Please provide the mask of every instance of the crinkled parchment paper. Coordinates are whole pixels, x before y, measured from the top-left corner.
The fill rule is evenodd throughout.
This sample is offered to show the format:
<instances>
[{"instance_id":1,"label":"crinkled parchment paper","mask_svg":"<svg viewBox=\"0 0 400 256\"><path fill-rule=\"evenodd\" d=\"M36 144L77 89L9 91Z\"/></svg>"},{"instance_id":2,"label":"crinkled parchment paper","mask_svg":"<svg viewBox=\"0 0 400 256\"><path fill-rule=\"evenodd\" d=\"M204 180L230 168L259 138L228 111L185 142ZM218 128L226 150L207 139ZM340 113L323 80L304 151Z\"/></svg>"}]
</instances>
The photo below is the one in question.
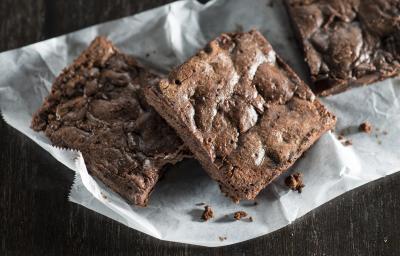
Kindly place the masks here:
<instances>
[{"instance_id":1,"label":"crinkled parchment paper","mask_svg":"<svg viewBox=\"0 0 400 256\"><path fill-rule=\"evenodd\" d=\"M280 1L275 1L271 8L269 1L259 0L246 1L238 0L221 0L202 5L195 1L181 1L136 15L85 29L80 31L0 54L0 108L5 121L32 139L61 162L76 172L76 178L70 194L70 200L159 239L208 246L218 246L236 243L269 233L286 225L315 208L337 196L356 187L394 172L400 170L400 85L399 80L393 79L373 85L356 89L323 99L326 104L338 117L337 132L345 129L354 146L345 147L336 139L337 135L330 133L325 134L292 169L303 172L306 186L301 194L290 191L284 186L282 177L266 188L257 198L258 205L254 206L252 202L241 202L238 206L221 194L216 183L209 178L195 160L184 161L170 170L156 188L146 209L129 205L117 195L89 175L79 152L58 149L51 146L48 139L42 134L33 132L29 127L32 114L41 104L48 92L54 77L80 53L96 35L105 35L124 51L135 56L145 65L164 74L173 67L181 63L219 33L257 28L269 39L278 53L304 77L305 66L300 52L293 37L286 13ZM203 201L213 207L216 217L208 222L200 221L202 206L195 205ZM254 222L240 221L231 221L231 217L224 217L238 210L244 210L254 218ZM357 125L367 120L380 129L370 135L357 132ZM219 236L228 238L220 242Z\"/></svg>"}]
</instances>

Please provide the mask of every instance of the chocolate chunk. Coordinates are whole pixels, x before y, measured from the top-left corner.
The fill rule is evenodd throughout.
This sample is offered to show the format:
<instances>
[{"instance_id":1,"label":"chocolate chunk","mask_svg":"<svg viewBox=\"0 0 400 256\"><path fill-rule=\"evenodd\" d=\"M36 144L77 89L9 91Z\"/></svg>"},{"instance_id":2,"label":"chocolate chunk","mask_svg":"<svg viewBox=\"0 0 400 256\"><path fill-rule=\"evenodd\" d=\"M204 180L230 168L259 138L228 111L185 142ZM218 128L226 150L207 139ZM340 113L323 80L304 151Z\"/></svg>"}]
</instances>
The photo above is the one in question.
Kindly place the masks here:
<instances>
[{"instance_id":1,"label":"chocolate chunk","mask_svg":"<svg viewBox=\"0 0 400 256\"><path fill-rule=\"evenodd\" d=\"M239 220L247 216L247 213L243 211L238 211L234 213L234 218L235 220Z\"/></svg>"},{"instance_id":2,"label":"chocolate chunk","mask_svg":"<svg viewBox=\"0 0 400 256\"><path fill-rule=\"evenodd\" d=\"M334 0L330 1L322 0L286 0L286 5L299 40L303 47L305 59L308 64L316 93L324 96L343 91L351 87L375 82L399 75L400 71L400 5L398 0Z\"/></svg>"},{"instance_id":3,"label":"chocolate chunk","mask_svg":"<svg viewBox=\"0 0 400 256\"><path fill-rule=\"evenodd\" d=\"M291 190L298 191L298 193L301 193L303 188L305 186L303 183L303 177L302 173L296 172L290 175L285 179L285 183Z\"/></svg>"},{"instance_id":4,"label":"chocolate chunk","mask_svg":"<svg viewBox=\"0 0 400 256\"><path fill-rule=\"evenodd\" d=\"M372 129L372 125L368 122L367 121L362 123L359 126L359 130L360 132L371 133Z\"/></svg>"},{"instance_id":5,"label":"chocolate chunk","mask_svg":"<svg viewBox=\"0 0 400 256\"><path fill-rule=\"evenodd\" d=\"M213 218L214 214L213 211L210 206L209 207L208 205L204 207L205 209L203 213L202 214L201 218L205 221L209 220L209 219Z\"/></svg>"},{"instance_id":6,"label":"chocolate chunk","mask_svg":"<svg viewBox=\"0 0 400 256\"><path fill-rule=\"evenodd\" d=\"M146 205L150 194L163 172L163 167L169 163L175 163L183 158L185 150L182 142L176 134L148 104L144 99L143 92L144 87L150 86L158 81L158 77L148 72L139 66L133 58L122 53L104 38L98 37L90 45L75 61L72 65L66 68L54 81L51 92L33 118L31 128L37 131L43 131L53 144L57 146L81 151L89 172L131 203L142 206Z\"/></svg>"},{"instance_id":7,"label":"chocolate chunk","mask_svg":"<svg viewBox=\"0 0 400 256\"><path fill-rule=\"evenodd\" d=\"M178 133L211 177L219 183L222 191L236 201L243 199L253 200L262 189L283 172L287 170L320 136L334 126L336 119L315 97L308 87L275 52L267 40L256 30L245 33L236 33L224 34L209 43L207 47L170 73L169 78L161 80L158 86L146 89L146 97L150 103ZM180 80L179 86L174 82Z\"/></svg>"}]
</instances>

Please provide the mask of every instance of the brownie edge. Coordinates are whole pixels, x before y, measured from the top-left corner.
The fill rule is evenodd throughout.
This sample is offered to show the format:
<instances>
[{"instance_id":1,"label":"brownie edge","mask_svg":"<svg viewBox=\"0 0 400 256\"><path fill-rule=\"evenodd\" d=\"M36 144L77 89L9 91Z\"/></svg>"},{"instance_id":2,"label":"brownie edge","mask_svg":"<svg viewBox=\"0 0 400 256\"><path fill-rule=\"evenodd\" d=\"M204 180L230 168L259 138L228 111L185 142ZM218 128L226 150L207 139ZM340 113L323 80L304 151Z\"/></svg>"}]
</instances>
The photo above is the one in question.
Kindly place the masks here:
<instances>
[{"instance_id":1,"label":"brownie edge","mask_svg":"<svg viewBox=\"0 0 400 256\"><path fill-rule=\"evenodd\" d=\"M162 175L167 164L173 164L181 160L187 152L183 143L175 133L144 99L144 88L154 84L160 79L137 64L134 58L122 53L106 39L98 36L80 56L55 79L50 93L40 108L33 116L31 127L36 131L43 131L55 146L81 151L87 167L90 174L96 177L131 203L141 206L145 206L154 187Z\"/></svg>"},{"instance_id":2,"label":"brownie edge","mask_svg":"<svg viewBox=\"0 0 400 256\"><path fill-rule=\"evenodd\" d=\"M334 126L336 119L315 97L311 91L274 51L266 39L257 30L244 33L233 33L223 34L210 42L206 47L170 73L168 79L162 79L157 86L146 89L145 94L148 101L156 110L177 132L210 176L220 184L221 190L235 201L243 199L254 199L261 190L288 168L324 133Z\"/></svg>"}]
</instances>

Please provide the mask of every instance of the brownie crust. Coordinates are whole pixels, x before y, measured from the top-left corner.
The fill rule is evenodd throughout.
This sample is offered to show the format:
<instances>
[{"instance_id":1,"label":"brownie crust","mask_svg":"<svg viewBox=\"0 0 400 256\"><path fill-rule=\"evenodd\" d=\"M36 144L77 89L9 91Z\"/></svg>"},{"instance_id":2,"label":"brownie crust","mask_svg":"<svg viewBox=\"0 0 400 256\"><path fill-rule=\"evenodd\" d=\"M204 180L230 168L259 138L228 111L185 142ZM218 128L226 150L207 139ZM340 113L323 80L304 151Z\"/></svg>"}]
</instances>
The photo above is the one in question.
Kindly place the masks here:
<instances>
[{"instance_id":1,"label":"brownie crust","mask_svg":"<svg viewBox=\"0 0 400 256\"><path fill-rule=\"evenodd\" d=\"M122 53L103 37L98 37L91 44L78 58L57 77L52 87L50 94L45 100L42 106L33 117L31 127L36 131L43 131L53 144L60 147L78 150L82 152L88 171L131 203L145 207L150 194L163 172L164 166L169 163L175 163L182 159L185 150L182 142L172 129L165 122L147 103L144 98L144 88L157 82L159 78L140 67L133 58Z\"/></svg>"},{"instance_id":2,"label":"brownie crust","mask_svg":"<svg viewBox=\"0 0 400 256\"><path fill-rule=\"evenodd\" d=\"M302 45L304 52L305 60L308 65L316 94L324 96L343 91L350 87L368 84L396 76L400 74L400 0L285 0L287 8L299 41Z\"/></svg>"},{"instance_id":3,"label":"brownie crust","mask_svg":"<svg viewBox=\"0 0 400 256\"><path fill-rule=\"evenodd\" d=\"M223 34L208 44L205 49L171 72L168 79L161 80L158 86L150 87L145 92L148 101L166 120L177 132L211 177L219 183L222 191L236 201L243 199L254 199L261 190L275 178L285 171L324 133L334 126L336 119L315 97L311 91L274 51L265 38L257 30L244 33Z\"/></svg>"}]
</instances>

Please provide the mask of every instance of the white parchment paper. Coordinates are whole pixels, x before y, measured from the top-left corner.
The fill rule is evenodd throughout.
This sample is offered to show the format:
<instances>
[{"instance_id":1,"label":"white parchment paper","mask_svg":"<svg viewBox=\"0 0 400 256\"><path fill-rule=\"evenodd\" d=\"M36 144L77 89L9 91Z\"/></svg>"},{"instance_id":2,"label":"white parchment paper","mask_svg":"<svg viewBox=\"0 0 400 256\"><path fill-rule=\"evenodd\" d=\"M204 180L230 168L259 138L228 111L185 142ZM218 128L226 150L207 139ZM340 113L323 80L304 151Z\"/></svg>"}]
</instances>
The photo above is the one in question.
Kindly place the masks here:
<instances>
[{"instance_id":1,"label":"white parchment paper","mask_svg":"<svg viewBox=\"0 0 400 256\"><path fill-rule=\"evenodd\" d=\"M171 169L157 186L146 209L129 205L117 195L89 175L79 152L58 149L51 146L49 140L42 134L33 132L29 127L32 114L38 108L49 91L54 77L79 54L96 35L105 35L122 50L135 56L145 65L164 74L194 53L208 41L222 32L258 28L271 42L277 52L305 78L305 66L300 52L293 37L286 13L280 1L253 0L249 1L235 0L212 1L205 5L192 1L178 2L126 18L95 26L73 33L0 54L0 108L5 121L37 143L61 162L76 172L76 178L70 194L70 200L118 221L130 227L160 239L207 246L219 246L236 243L269 233L286 225L315 208L337 196L356 187L394 172L400 170L400 85L399 79L393 79L366 87L356 89L323 99L326 104L338 117L337 131L346 130L348 136L353 142L353 146L344 147L331 132L326 134L291 169L303 172L306 186L302 194L290 191L284 186L282 177L266 188L257 198L258 206L250 202L241 202L238 206L220 193L217 184L208 177L195 160L184 161ZM203 201L213 207L216 217L207 223L199 220L203 207L195 205ZM229 215L238 210L244 210L254 218L254 222L232 221ZM357 125L367 120L380 129L370 135L357 132ZM220 242L219 236L228 238Z\"/></svg>"}]
</instances>

